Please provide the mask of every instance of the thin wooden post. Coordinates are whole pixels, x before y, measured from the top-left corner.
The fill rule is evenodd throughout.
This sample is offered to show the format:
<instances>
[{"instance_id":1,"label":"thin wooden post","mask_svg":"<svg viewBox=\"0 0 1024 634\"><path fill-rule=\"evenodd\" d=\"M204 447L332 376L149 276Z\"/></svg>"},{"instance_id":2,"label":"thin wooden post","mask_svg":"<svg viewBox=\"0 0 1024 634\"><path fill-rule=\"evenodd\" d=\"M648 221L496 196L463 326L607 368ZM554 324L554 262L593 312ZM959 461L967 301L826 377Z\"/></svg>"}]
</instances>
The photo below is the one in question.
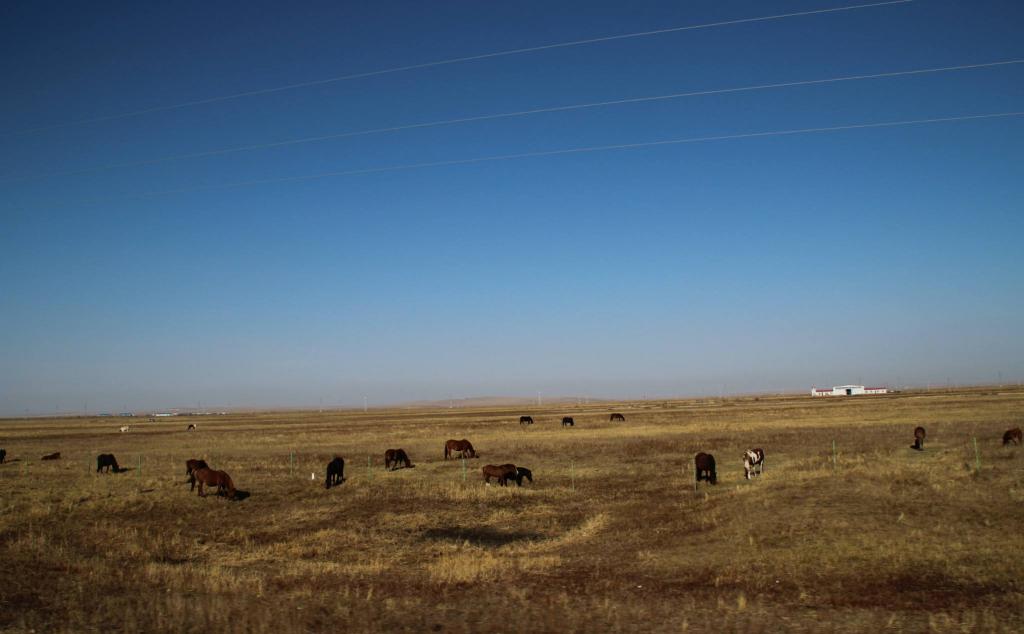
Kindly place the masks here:
<instances>
[{"instance_id":1,"label":"thin wooden post","mask_svg":"<svg viewBox=\"0 0 1024 634\"><path fill-rule=\"evenodd\" d=\"M978 448L977 439L976 437L973 437L973 443L975 452L976 464L976 472L980 473L980 453Z\"/></svg>"},{"instance_id":2,"label":"thin wooden post","mask_svg":"<svg viewBox=\"0 0 1024 634\"><path fill-rule=\"evenodd\" d=\"M138 473L137 478L141 483L142 469L143 459L141 455L139 455L137 460L138 466Z\"/></svg>"},{"instance_id":3,"label":"thin wooden post","mask_svg":"<svg viewBox=\"0 0 1024 634\"><path fill-rule=\"evenodd\" d=\"M833 466L834 472L837 468L837 462L836 443L834 439L832 441L832 448Z\"/></svg>"},{"instance_id":4,"label":"thin wooden post","mask_svg":"<svg viewBox=\"0 0 1024 634\"><path fill-rule=\"evenodd\" d=\"M290 475L294 474L295 464L295 460L294 451L293 451L291 452L290 453L290 458L289 469Z\"/></svg>"},{"instance_id":5,"label":"thin wooden post","mask_svg":"<svg viewBox=\"0 0 1024 634\"><path fill-rule=\"evenodd\" d=\"M575 489L574 466L574 461L570 461L570 466L571 489L574 493Z\"/></svg>"},{"instance_id":6,"label":"thin wooden post","mask_svg":"<svg viewBox=\"0 0 1024 634\"><path fill-rule=\"evenodd\" d=\"M462 468L462 479L464 483L467 479L467 469L465 456L461 458Z\"/></svg>"}]
</instances>

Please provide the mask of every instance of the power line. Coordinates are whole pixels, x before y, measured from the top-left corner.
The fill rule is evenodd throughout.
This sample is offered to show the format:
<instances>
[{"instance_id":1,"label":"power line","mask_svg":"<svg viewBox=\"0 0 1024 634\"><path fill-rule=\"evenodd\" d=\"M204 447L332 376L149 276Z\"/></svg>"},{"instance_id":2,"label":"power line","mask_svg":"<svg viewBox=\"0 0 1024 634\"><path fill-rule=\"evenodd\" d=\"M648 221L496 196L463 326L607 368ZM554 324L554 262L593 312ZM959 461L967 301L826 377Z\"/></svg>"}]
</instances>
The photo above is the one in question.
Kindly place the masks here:
<instances>
[{"instance_id":1,"label":"power line","mask_svg":"<svg viewBox=\"0 0 1024 634\"><path fill-rule=\"evenodd\" d=\"M179 194L231 189L261 185L290 183L328 178L371 174L521 159L610 151L732 140L795 135L864 129L883 128L1024 116L1024 110L998 113L857 124L823 127L792 129L663 140L623 144L592 146L449 160L326 172L308 175L239 181L217 185L191 187L96 199L85 202L94 203L149 198Z\"/></svg>"},{"instance_id":2,"label":"power line","mask_svg":"<svg viewBox=\"0 0 1024 634\"><path fill-rule=\"evenodd\" d=\"M117 169L145 166L174 161L201 158L268 149L377 134L510 118L611 106L753 91L897 77L986 68L1024 63L1024 58L994 62L837 77L696 91L539 108L526 110L458 118L321 135L280 141L246 145L111 164L43 174L4 178L0 178L0 182L20 182L29 180L67 176Z\"/></svg>"},{"instance_id":3,"label":"power line","mask_svg":"<svg viewBox=\"0 0 1024 634\"><path fill-rule=\"evenodd\" d=\"M621 40L733 25L855 10L910 3L915 0L890 0L887 1L748 18L600 37L507 50L351 74L237 93L126 112L110 115L2 133L0 137L29 134L78 125L110 121L147 114L167 111L249 97L370 77L507 56Z\"/></svg>"}]
</instances>

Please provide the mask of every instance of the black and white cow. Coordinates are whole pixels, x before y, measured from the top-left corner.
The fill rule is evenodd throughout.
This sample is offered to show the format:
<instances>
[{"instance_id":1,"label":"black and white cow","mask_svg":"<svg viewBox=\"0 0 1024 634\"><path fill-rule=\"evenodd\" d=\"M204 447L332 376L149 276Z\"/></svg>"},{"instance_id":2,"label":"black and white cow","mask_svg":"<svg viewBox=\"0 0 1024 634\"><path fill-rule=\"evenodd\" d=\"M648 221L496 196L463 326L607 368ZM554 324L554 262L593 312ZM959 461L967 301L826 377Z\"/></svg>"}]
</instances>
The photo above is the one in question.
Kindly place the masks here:
<instances>
[{"instance_id":1,"label":"black and white cow","mask_svg":"<svg viewBox=\"0 0 1024 634\"><path fill-rule=\"evenodd\" d=\"M753 476L761 474L763 471L765 456L763 449L759 448L748 450L744 453L743 460L745 475L746 479L750 480Z\"/></svg>"}]
</instances>

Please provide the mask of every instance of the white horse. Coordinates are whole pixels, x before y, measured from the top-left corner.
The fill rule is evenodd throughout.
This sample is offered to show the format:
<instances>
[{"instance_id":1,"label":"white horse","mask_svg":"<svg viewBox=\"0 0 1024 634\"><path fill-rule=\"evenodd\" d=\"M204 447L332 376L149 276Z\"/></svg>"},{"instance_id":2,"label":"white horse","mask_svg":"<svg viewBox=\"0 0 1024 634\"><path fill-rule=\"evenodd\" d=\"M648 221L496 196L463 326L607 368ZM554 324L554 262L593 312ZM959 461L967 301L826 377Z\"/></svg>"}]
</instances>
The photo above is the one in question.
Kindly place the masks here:
<instances>
[{"instance_id":1,"label":"white horse","mask_svg":"<svg viewBox=\"0 0 1024 634\"><path fill-rule=\"evenodd\" d=\"M745 477L748 481L754 476L762 473L764 465L765 455L763 449L757 448L745 452L743 457Z\"/></svg>"},{"instance_id":2,"label":"white horse","mask_svg":"<svg viewBox=\"0 0 1024 634\"><path fill-rule=\"evenodd\" d=\"M126 426L121 426L119 429L120 432L125 433L123 432L128 432L130 428L129 426L125 425Z\"/></svg>"}]
</instances>

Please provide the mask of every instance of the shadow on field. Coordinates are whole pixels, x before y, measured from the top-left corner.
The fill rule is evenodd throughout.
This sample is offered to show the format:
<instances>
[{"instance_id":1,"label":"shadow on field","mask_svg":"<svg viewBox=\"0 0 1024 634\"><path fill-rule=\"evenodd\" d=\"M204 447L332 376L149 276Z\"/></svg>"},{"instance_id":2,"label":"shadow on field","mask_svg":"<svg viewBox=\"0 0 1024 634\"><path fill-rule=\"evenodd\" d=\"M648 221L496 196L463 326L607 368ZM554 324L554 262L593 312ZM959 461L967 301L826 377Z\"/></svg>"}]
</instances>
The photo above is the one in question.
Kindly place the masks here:
<instances>
[{"instance_id":1,"label":"shadow on field","mask_svg":"<svg viewBox=\"0 0 1024 634\"><path fill-rule=\"evenodd\" d=\"M247 491L241 490L240 489L235 491L235 495L232 501L242 501L250 497L251 493Z\"/></svg>"},{"instance_id":2,"label":"shadow on field","mask_svg":"<svg viewBox=\"0 0 1024 634\"><path fill-rule=\"evenodd\" d=\"M541 540L545 537L539 533L524 531L500 531L487 527L474 528L445 527L429 529L423 532L422 539L436 541L448 541L458 543L468 542L473 545L483 547L495 548L517 542Z\"/></svg>"}]
</instances>

